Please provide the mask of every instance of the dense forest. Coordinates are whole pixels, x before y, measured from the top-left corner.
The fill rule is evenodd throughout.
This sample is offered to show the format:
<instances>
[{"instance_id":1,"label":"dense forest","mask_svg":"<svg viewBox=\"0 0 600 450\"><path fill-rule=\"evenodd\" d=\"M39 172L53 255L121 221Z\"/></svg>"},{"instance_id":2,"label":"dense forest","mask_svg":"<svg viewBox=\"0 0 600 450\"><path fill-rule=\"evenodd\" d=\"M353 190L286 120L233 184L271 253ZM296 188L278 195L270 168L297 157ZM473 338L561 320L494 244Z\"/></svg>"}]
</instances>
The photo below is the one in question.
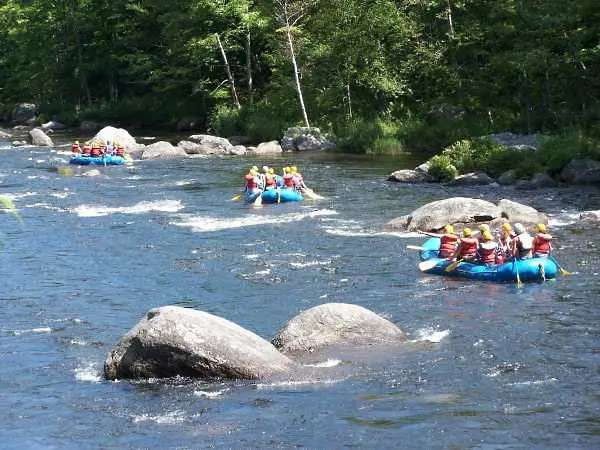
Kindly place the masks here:
<instances>
[{"instance_id":1,"label":"dense forest","mask_svg":"<svg viewBox=\"0 0 600 450\"><path fill-rule=\"evenodd\" d=\"M188 122L219 135L244 134L256 139L280 139L283 130L292 125L316 125L336 139L341 147L386 152L405 149L439 149L461 138L499 131L560 133L572 129L597 138L600 134L600 7L598 0L183 0L3 0L0 7L0 114L7 121L16 102L30 101L40 106L41 120L54 119L71 125L83 120L108 121L126 126L175 128Z\"/></svg>"}]
</instances>

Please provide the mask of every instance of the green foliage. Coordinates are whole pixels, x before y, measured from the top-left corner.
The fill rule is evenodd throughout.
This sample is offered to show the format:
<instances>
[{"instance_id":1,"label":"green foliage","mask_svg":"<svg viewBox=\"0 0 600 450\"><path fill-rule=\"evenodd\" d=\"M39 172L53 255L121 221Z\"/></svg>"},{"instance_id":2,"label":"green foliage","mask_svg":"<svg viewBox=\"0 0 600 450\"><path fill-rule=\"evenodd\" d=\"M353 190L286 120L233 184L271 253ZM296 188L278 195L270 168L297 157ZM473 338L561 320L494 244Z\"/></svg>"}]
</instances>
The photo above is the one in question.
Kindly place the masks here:
<instances>
[{"instance_id":1,"label":"green foliage","mask_svg":"<svg viewBox=\"0 0 600 450\"><path fill-rule=\"evenodd\" d=\"M438 180L444 182L449 181L453 179L458 175L458 171L454 165L453 166L452 160L448 155L440 154L442 155L437 155L431 158L429 161L428 173L433 177Z\"/></svg>"},{"instance_id":2,"label":"green foliage","mask_svg":"<svg viewBox=\"0 0 600 450\"><path fill-rule=\"evenodd\" d=\"M576 131L557 136L549 137L542 140L538 151L540 159L543 156L546 163L546 167L548 172L553 175L558 173L568 164L570 160L578 158L587 158L600 160L600 141L584 134L580 131Z\"/></svg>"},{"instance_id":3,"label":"green foliage","mask_svg":"<svg viewBox=\"0 0 600 450\"><path fill-rule=\"evenodd\" d=\"M239 109L221 105L216 107L213 111L211 119L211 129L216 135L226 137L236 135L242 135L247 132L241 112Z\"/></svg>"},{"instance_id":4,"label":"green foliage","mask_svg":"<svg viewBox=\"0 0 600 450\"><path fill-rule=\"evenodd\" d=\"M351 153L360 153L387 154L403 152L405 148L404 144L398 136L400 128L400 123L389 120L379 119L366 121L368 120L357 119L350 122L344 121L336 126L334 131L336 136L337 148L344 152Z\"/></svg>"}]
</instances>

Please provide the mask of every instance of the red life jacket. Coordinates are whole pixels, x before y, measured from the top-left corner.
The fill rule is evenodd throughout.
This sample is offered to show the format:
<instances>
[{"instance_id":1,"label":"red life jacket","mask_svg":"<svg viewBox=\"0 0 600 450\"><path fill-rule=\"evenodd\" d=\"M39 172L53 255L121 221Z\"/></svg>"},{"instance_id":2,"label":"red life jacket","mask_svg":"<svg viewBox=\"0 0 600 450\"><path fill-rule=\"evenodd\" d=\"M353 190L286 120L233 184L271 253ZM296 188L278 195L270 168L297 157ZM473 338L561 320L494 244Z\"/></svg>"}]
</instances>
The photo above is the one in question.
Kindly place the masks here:
<instances>
[{"instance_id":1,"label":"red life jacket","mask_svg":"<svg viewBox=\"0 0 600 450\"><path fill-rule=\"evenodd\" d=\"M479 247L478 251L481 262L485 264L494 264L496 261L496 256L497 244L492 241L490 241L479 243Z\"/></svg>"},{"instance_id":2,"label":"red life jacket","mask_svg":"<svg viewBox=\"0 0 600 450\"><path fill-rule=\"evenodd\" d=\"M123 146L118 146L116 150L116 155L119 156L123 157L124 155L125 150Z\"/></svg>"},{"instance_id":3,"label":"red life jacket","mask_svg":"<svg viewBox=\"0 0 600 450\"><path fill-rule=\"evenodd\" d=\"M476 238L460 238L460 254L457 256L460 258L464 258L468 259L475 258L477 254L477 250L479 242Z\"/></svg>"},{"instance_id":4,"label":"red life jacket","mask_svg":"<svg viewBox=\"0 0 600 450\"><path fill-rule=\"evenodd\" d=\"M446 233L441 236L440 240L439 257L442 258L447 258L451 256L456 252L456 248L458 240L457 236L453 234Z\"/></svg>"},{"instance_id":5,"label":"red life jacket","mask_svg":"<svg viewBox=\"0 0 600 450\"><path fill-rule=\"evenodd\" d=\"M96 145L93 145L91 149L91 156L93 157L97 157L101 155L101 151L100 146Z\"/></svg>"},{"instance_id":6,"label":"red life jacket","mask_svg":"<svg viewBox=\"0 0 600 450\"><path fill-rule=\"evenodd\" d=\"M552 248L551 244L552 236L546 233L539 233L534 237L533 248L533 253L535 254L548 255Z\"/></svg>"},{"instance_id":7,"label":"red life jacket","mask_svg":"<svg viewBox=\"0 0 600 450\"><path fill-rule=\"evenodd\" d=\"M289 173L286 173L283 177L284 182L284 186L289 188L293 188L294 186L293 176Z\"/></svg>"},{"instance_id":8,"label":"red life jacket","mask_svg":"<svg viewBox=\"0 0 600 450\"><path fill-rule=\"evenodd\" d=\"M79 153L81 150L79 144L77 144L73 143L72 146L72 152L75 153Z\"/></svg>"},{"instance_id":9,"label":"red life jacket","mask_svg":"<svg viewBox=\"0 0 600 450\"><path fill-rule=\"evenodd\" d=\"M88 156L92 155L91 154L92 148L89 144L84 144L83 149L83 155Z\"/></svg>"},{"instance_id":10,"label":"red life jacket","mask_svg":"<svg viewBox=\"0 0 600 450\"><path fill-rule=\"evenodd\" d=\"M268 187L275 187L276 185L276 179L275 175L271 174L266 174L265 179L265 186Z\"/></svg>"},{"instance_id":11,"label":"red life jacket","mask_svg":"<svg viewBox=\"0 0 600 450\"><path fill-rule=\"evenodd\" d=\"M253 189L257 188L257 184L256 179L253 175L249 174L248 173L245 177L246 181L246 187L248 191L252 191Z\"/></svg>"}]
</instances>

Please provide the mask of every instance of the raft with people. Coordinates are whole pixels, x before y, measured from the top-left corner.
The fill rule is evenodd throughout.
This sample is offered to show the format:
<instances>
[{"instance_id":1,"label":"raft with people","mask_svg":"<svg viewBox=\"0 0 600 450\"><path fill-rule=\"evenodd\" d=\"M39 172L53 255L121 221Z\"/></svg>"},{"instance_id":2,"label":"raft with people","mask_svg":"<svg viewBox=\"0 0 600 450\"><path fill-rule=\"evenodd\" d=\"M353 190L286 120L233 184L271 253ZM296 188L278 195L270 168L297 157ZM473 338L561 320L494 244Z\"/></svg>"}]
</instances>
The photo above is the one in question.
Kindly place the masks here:
<instances>
[{"instance_id":1,"label":"raft with people","mask_svg":"<svg viewBox=\"0 0 600 450\"><path fill-rule=\"evenodd\" d=\"M462 261L457 262L450 259L437 257L440 244L440 238L431 238L422 245L421 257L422 261L419 265L419 269L424 273L454 277L459 277L485 281L502 282L531 281L541 281L548 279L556 278L559 268L554 258L544 257L521 259L514 258L501 264L486 265L474 262ZM453 263L456 267L450 267ZM449 266L452 270L448 270Z\"/></svg>"},{"instance_id":2,"label":"raft with people","mask_svg":"<svg viewBox=\"0 0 600 450\"><path fill-rule=\"evenodd\" d=\"M105 143L94 142L90 143L85 143L82 147L77 140L71 147L72 155L69 163L82 166L87 165L107 166L108 165L122 165L126 163L127 159L125 155L125 149L122 145L114 144L109 141Z\"/></svg>"},{"instance_id":3,"label":"raft with people","mask_svg":"<svg viewBox=\"0 0 600 450\"><path fill-rule=\"evenodd\" d=\"M557 274L566 275L571 273L562 268L552 255L551 235L546 232L546 225L537 224L535 236L531 236L520 223L516 223L513 231L509 223L504 223L496 243L487 224L482 224L478 238L474 236L469 228L464 228L460 237L455 234L452 225L446 225L442 234L419 232L432 237L419 248L421 261L418 268L424 273L496 282L542 281L555 278Z\"/></svg>"},{"instance_id":4,"label":"raft with people","mask_svg":"<svg viewBox=\"0 0 600 450\"><path fill-rule=\"evenodd\" d=\"M263 166L261 173L257 166L253 166L245 176L245 185L242 193L233 197L234 201L243 198L249 203L259 206L263 203L276 204L274 203L295 202L301 201L306 197L312 199L322 199L323 197L317 194L311 189L307 187L301 174L295 166L287 166L283 168L283 175L277 175L272 167Z\"/></svg>"}]
</instances>

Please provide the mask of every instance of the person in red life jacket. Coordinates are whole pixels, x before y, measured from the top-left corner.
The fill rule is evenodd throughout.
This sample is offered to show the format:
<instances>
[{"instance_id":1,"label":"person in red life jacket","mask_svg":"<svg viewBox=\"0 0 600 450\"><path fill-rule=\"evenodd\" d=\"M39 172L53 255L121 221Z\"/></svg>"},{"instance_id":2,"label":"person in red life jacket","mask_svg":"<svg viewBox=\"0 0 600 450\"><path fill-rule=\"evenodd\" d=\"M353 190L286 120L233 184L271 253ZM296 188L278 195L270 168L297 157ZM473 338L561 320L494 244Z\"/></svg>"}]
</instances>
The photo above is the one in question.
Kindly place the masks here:
<instances>
[{"instance_id":1,"label":"person in red life jacket","mask_svg":"<svg viewBox=\"0 0 600 450\"><path fill-rule=\"evenodd\" d=\"M116 148L116 155L122 157L124 157L125 151L124 147L120 144L118 144Z\"/></svg>"},{"instance_id":2,"label":"person in red life jacket","mask_svg":"<svg viewBox=\"0 0 600 450\"><path fill-rule=\"evenodd\" d=\"M83 156L91 156L92 147L90 144L86 143L83 146L82 152Z\"/></svg>"},{"instance_id":3,"label":"person in red life jacket","mask_svg":"<svg viewBox=\"0 0 600 450\"><path fill-rule=\"evenodd\" d=\"M473 262L477 260L477 252L479 243L477 238L472 237L472 230L469 228L464 228L463 231L462 236L459 240L458 247L456 254L457 259Z\"/></svg>"},{"instance_id":4,"label":"person in red life jacket","mask_svg":"<svg viewBox=\"0 0 600 450\"><path fill-rule=\"evenodd\" d=\"M486 232L486 231L492 233L488 224L481 224L479 227L479 233L477 237L477 238L480 243L483 242L483 233Z\"/></svg>"},{"instance_id":5,"label":"person in red life jacket","mask_svg":"<svg viewBox=\"0 0 600 450\"><path fill-rule=\"evenodd\" d=\"M514 237L510 223L507 222L502 224L500 234L498 238L498 250L496 262L497 264L501 264L512 257L512 249L511 244Z\"/></svg>"},{"instance_id":6,"label":"person in red life jacket","mask_svg":"<svg viewBox=\"0 0 600 450\"><path fill-rule=\"evenodd\" d=\"M536 228L537 232L533 239L533 257L548 257L552 250L551 242L553 238L550 234L548 234L546 229L546 225L542 223L538 223Z\"/></svg>"},{"instance_id":7,"label":"person in red life jacket","mask_svg":"<svg viewBox=\"0 0 600 450\"><path fill-rule=\"evenodd\" d=\"M299 172L296 166L291 166L290 169L291 175L292 173L294 188L299 191L300 191L307 188L306 184L304 182L302 174Z\"/></svg>"},{"instance_id":8,"label":"person in red life jacket","mask_svg":"<svg viewBox=\"0 0 600 450\"><path fill-rule=\"evenodd\" d=\"M265 188L266 190L271 189L273 189L277 188L277 180L274 171L275 170L271 168L267 168L267 172L265 175Z\"/></svg>"},{"instance_id":9,"label":"person in red life jacket","mask_svg":"<svg viewBox=\"0 0 600 450\"><path fill-rule=\"evenodd\" d=\"M245 186L244 191L248 194L253 194L262 192L259 186L260 181L258 177L258 172L253 167L245 177Z\"/></svg>"},{"instance_id":10,"label":"person in red life jacket","mask_svg":"<svg viewBox=\"0 0 600 450\"><path fill-rule=\"evenodd\" d=\"M485 265L492 265L496 264L497 258L498 245L493 239L491 232L486 230L481 233L482 241L479 243L477 252L480 262Z\"/></svg>"},{"instance_id":11,"label":"person in red life jacket","mask_svg":"<svg viewBox=\"0 0 600 450\"><path fill-rule=\"evenodd\" d=\"M444 226L443 233L433 233L417 230L418 233L433 237L438 237L440 240L440 245L438 255L439 258L452 258L455 254L457 249L458 241L458 237L455 233L453 225L448 224Z\"/></svg>"},{"instance_id":12,"label":"person in red life jacket","mask_svg":"<svg viewBox=\"0 0 600 450\"><path fill-rule=\"evenodd\" d=\"M99 144L97 143L93 143L92 145L91 152L91 156L93 157L97 157L101 156L101 148Z\"/></svg>"},{"instance_id":13,"label":"person in red life jacket","mask_svg":"<svg viewBox=\"0 0 600 450\"><path fill-rule=\"evenodd\" d=\"M81 152L81 148L79 142L80 141L75 141L72 145L71 149L72 151L72 156L79 156L79 155Z\"/></svg>"},{"instance_id":14,"label":"person in red life jacket","mask_svg":"<svg viewBox=\"0 0 600 450\"><path fill-rule=\"evenodd\" d=\"M520 223L515 223L514 228L515 237L513 238L511 248L513 257L520 259L527 259L533 257L533 239L529 233L525 230L524 226Z\"/></svg>"},{"instance_id":15,"label":"person in red life jacket","mask_svg":"<svg viewBox=\"0 0 600 450\"><path fill-rule=\"evenodd\" d=\"M283 181L284 186L283 187L287 189L293 189L294 187L294 182L293 175L289 167L286 167L282 170L284 170Z\"/></svg>"}]
</instances>

